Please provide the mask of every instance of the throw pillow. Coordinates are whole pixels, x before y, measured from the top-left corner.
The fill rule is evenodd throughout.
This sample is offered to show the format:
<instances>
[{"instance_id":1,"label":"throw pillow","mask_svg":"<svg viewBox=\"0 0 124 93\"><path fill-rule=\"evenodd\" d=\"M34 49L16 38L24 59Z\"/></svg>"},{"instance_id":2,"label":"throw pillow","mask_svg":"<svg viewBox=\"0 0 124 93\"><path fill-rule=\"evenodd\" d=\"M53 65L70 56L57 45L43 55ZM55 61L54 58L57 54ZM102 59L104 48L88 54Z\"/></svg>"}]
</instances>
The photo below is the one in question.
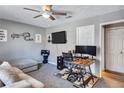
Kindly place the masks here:
<instances>
[{"instance_id":1,"label":"throw pillow","mask_svg":"<svg viewBox=\"0 0 124 93\"><path fill-rule=\"evenodd\" d=\"M18 77L12 69L11 65L7 62L2 62L4 63L0 65L0 79L5 85L9 85L19 80Z\"/></svg>"},{"instance_id":2,"label":"throw pillow","mask_svg":"<svg viewBox=\"0 0 124 93\"><path fill-rule=\"evenodd\" d=\"M9 69L13 68L12 67L8 62L4 61L0 66L0 68Z\"/></svg>"}]
</instances>

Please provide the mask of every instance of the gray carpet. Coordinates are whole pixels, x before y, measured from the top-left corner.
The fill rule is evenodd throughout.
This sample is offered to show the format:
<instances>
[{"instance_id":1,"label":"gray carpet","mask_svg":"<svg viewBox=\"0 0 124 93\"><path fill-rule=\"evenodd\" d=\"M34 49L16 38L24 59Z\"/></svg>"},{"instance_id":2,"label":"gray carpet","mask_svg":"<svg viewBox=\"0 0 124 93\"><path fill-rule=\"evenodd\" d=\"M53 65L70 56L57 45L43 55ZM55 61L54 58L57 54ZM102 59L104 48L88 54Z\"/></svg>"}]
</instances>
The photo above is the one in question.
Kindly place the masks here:
<instances>
[{"instance_id":1,"label":"gray carpet","mask_svg":"<svg viewBox=\"0 0 124 93\"><path fill-rule=\"evenodd\" d=\"M49 64L43 64L41 68L37 71L36 71L29 73L27 73L36 79L44 83L46 88L76 88L72 86L74 85L70 82L61 78L55 76L54 74L55 72L59 72L60 71L56 69L56 66ZM108 87L104 81L103 80L99 80L94 87L100 88L99 87L101 88L104 87Z\"/></svg>"}]
</instances>

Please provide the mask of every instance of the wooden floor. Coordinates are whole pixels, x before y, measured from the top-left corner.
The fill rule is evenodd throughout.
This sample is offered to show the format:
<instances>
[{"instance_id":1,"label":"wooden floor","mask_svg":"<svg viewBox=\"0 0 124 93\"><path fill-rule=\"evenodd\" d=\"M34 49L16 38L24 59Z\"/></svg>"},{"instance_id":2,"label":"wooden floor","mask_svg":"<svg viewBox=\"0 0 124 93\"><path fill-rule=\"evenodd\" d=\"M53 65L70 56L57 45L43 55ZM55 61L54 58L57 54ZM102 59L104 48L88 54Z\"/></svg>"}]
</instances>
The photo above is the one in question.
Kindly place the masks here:
<instances>
[{"instance_id":1,"label":"wooden floor","mask_svg":"<svg viewBox=\"0 0 124 93\"><path fill-rule=\"evenodd\" d=\"M102 73L103 78L102 78L107 85L108 87L115 88L124 88L124 75L122 74L113 73L108 71L106 71Z\"/></svg>"}]
</instances>

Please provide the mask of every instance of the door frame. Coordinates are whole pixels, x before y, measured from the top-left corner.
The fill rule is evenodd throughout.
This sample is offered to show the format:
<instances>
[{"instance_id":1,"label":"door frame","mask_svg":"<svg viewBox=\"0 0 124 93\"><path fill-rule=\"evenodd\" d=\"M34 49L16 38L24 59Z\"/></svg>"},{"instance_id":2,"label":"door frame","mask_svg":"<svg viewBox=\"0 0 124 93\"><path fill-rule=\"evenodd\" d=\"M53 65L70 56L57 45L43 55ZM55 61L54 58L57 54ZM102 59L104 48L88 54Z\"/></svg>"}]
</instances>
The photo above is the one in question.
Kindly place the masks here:
<instances>
[{"instance_id":1,"label":"door frame","mask_svg":"<svg viewBox=\"0 0 124 93\"><path fill-rule=\"evenodd\" d=\"M104 42L105 44L105 39L104 41L105 37L104 39L105 35L105 31L104 26L107 25L113 24L120 23L124 22L124 19L120 20L112 21L101 23L100 26L100 77L102 77L102 71L106 70L105 69L105 55L104 51L105 49L104 44L105 46Z\"/></svg>"}]
</instances>

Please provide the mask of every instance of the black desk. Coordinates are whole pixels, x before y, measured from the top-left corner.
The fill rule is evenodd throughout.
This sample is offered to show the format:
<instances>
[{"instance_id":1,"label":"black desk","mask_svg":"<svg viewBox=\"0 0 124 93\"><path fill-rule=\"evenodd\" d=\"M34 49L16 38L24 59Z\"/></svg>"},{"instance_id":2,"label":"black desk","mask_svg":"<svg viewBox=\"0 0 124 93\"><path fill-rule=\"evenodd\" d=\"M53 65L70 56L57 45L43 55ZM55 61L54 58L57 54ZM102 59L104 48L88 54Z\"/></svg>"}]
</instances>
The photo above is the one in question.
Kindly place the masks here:
<instances>
[{"instance_id":1,"label":"black desk","mask_svg":"<svg viewBox=\"0 0 124 93\"><path fill-rule=\"evenodd\" d=\"M69 67L69 76L68 77L73 74L76 74L78 72L74 72L73 69L75 69L75 68L79 70L78 74L78 78L80 82L82 79L83 83L79 86L84 87L88 84L91 79L92 79L93 83L94 81L94 75L92 73L91 69L91 65L95 63L95 60L91 59L76 59L76 60L72 62L68 62L66 61L65 63L70 65L72 67ZM85 81L84 78L87 73L90 75L89 78L88 77ZM88 67L88 70L85 68Z\"/></svg>"}]
</instances>

